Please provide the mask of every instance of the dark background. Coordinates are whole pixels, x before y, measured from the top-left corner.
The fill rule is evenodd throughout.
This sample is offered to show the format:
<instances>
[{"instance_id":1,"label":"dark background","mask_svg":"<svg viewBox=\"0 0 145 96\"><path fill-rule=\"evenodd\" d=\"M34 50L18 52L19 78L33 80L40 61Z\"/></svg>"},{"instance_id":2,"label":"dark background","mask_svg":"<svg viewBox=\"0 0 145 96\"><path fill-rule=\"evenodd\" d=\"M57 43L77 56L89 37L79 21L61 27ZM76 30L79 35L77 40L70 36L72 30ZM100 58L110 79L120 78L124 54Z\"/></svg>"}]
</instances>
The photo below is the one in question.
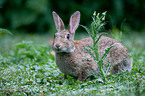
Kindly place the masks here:
<instances>
[{"instance_id":1,"label":"dark background","mask_svg":"<svg viewBox=\"0 0 145 96\"><path fill-rule=\"evenodd\" d=\"M52 11L56 11L62 19L66 25L68 24L70 17L75 11L80 11L81 13L81 20L80 24L83 25L88 26L91 22L92 18L90 17L92 16L94 11L101 13L105 11L107 11L106 22L107 22L106 26L105 24L106 30L110 30L114 27L120 29L118 30L131 31L136 31L138 32L145 31L145 0L0 0L0 28L4 28L9 30L13 32L17 32L38 33L42 33L51 32L55 30L54 22L52 16ZM123 26L123 27L120 26L124 25ZM82 28L78 29L81 30L81 29Z\"/></svg>"}]
</instances>

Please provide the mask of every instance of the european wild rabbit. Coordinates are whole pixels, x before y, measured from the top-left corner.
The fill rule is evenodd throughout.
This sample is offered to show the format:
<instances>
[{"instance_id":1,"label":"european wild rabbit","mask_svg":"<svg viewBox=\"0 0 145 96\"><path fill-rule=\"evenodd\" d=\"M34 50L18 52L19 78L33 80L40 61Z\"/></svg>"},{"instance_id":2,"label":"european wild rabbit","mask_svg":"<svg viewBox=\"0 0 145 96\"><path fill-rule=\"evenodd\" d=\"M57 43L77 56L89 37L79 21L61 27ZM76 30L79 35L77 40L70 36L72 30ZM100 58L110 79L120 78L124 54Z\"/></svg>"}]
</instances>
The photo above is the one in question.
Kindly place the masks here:
<instances>
[{"instance_id":1,"label":"european wild rabbit","mask_svg":"<svg viewBox=\"0 0 145 96\"><path fill-rule=\"evenodd\" d=\"M93 45L92 39L89 37L81 40L75 41L74 42L74 38L75 32L79 25L80 19L80 13L81 12L77 11L71 16L70 21L68 26L68 30L66 30L64 24L62 20L57 14L57 13L53 11L53 16L56 28L58 32L56 33L55 34L55 39L53 44L53 48L55 51L55 59L56 63L60 70L60 71L64 73L64 78L68 75L76 77L78 81L82 81L84 80L89 76L90 72L94 72L99 71L99 67L98 66L89 53L88 54L84 48L85 47L86 47L89 45ZM129 54L127 50L127 48L117 41L108 37L104 36L102 36L98 43L98 49L99 55L100 57L104 55L105 49L107 49L114 45L110 50L109 54L107 56L104 61L105 65L109 64L107 63L108 61L112 64L111 65L110 71L114 74L119 72L126 71L126 70L131 71L131 64Z\"/></svg>"}]
</instances>

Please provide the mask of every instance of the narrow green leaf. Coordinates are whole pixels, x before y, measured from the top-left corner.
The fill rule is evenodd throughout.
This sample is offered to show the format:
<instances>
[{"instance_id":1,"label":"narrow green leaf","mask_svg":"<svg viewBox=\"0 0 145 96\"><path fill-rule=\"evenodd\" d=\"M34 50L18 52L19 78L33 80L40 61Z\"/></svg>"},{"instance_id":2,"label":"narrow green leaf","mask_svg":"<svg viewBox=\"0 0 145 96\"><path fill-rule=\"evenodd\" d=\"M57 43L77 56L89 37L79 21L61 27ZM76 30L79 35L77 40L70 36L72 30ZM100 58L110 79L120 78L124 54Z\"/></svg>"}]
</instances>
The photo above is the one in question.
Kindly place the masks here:
<instances>
[{"instance_id":1,"label":"narrow green leaf","mask_svg":"<svg viewBox=\"0 0 145 96\"><path fill-rule=\"evenodd\" d=\"M93 51L95 51L90 47L92 46L89 46L87 47L91 49L84 48L91 56L91 58L92 56L95 61L96 59L95 55ZM92 52L91 53L91 51L92 51Z\"/></svg>"},{"instance_id":2,"label":"narrow green leaf","mask_svg":"<svg viewBox=\"0 0 145 96\"><path fill-rule=\"evenodd\" d=\"M115 46L112 46L108 48L105 50L105 52L101 58L103 60L106 58L109 53L111 48Z\"/></svg>"},{"instance_id":3,"label":"narrow green leaf","mask_svg":"<svg viewBox=\"0 0 145 96\"><path fill-rule=\"evenodd\" d=\"M94 44L96 46L96 45L100 39L103 36L103 34L100 34L96 41L96 39ZM96 37L97 37L97 36Z\"/></svg>"},{"instance_id":4,"label":"narrow green leaf","mask_svg":"<svg viewBox=\"0 0 145 96\"><path fill-rule=\"evenodd\" d=\"M90 37L91 36L92 39L92 35L90 31L86 26L82 25L79 26L83 27L88 33Z\"/></svg>"},{"instance_id":5,"label":"narrow green leaf","mask_svg":"<svg viewBox=\"0 0 145 96\"><path fill-rule=\"evenodd\" d=\"M11 35L13 35L9 30L0 28L0 34L7 33Z\"/></svg>"}]
</instances>

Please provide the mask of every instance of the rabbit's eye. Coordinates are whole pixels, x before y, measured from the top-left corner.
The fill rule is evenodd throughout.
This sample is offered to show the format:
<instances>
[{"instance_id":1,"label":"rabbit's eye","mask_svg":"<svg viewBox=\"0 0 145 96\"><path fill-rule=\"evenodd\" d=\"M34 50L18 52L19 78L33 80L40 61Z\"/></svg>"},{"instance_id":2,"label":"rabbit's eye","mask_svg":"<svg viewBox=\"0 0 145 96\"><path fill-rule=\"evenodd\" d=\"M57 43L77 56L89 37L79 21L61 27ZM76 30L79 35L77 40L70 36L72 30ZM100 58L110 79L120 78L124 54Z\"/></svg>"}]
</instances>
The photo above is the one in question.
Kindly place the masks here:
<instances>
[{"instance_id":1,"label":"rabbit's eye","mask_svg":"<svg viewBox=\"0 0 145 96\"><path fill-rule=\"evenodd\" d=\"M68 40L70 35L68 34L67 34L67 38Z\"/></svg>"}]
</instances>

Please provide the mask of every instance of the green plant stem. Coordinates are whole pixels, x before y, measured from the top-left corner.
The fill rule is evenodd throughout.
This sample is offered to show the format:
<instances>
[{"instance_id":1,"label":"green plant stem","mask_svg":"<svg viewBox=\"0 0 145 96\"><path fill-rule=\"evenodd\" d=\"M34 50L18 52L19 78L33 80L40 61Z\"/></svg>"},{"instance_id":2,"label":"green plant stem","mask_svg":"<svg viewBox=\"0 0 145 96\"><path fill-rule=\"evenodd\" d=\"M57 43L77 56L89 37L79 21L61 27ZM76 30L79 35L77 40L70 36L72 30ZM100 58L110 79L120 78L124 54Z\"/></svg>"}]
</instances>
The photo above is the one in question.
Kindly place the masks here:
<instances>
[{"instance_id":1,"label":"green plant stem","mask_svg":"<svg viewBox=\"0 0 145 96\"><path fill-rule=\"evenodd\" d=\"M111 47L106 50L105 51L105 52L102 57L99 56L98 47L98 43L103 34L98 35L98 34L103 26L106 24L104 23L106 12L102 13L102 16L99 16L99 12L96 17L96 12L94 12L93 16L93 20L91 24L91 28L90 29L84 26L82 26L88 33L92 39L93 41L93 46L88 46L89 49L85 48L88 53L93 57L94 61L98 64L102 77L103 81L106 82L107 82L107 81L106 77L109 70L105 70L103 61L106 57L108 55L109 51L112 47Z\"/></svg>"}]
</instances>

